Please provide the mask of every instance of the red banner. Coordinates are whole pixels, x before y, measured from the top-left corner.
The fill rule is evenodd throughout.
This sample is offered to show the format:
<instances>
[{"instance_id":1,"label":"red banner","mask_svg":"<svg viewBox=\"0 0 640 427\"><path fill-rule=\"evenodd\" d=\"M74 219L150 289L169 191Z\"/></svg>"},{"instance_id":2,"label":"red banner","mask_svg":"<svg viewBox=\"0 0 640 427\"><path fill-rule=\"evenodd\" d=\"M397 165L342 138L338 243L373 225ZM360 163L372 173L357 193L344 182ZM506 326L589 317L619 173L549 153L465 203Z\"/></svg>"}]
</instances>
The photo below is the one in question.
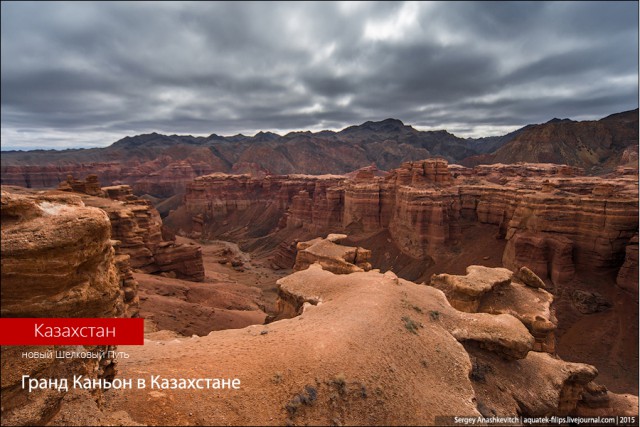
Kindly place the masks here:
<instances>
[{"instance_id":1,"label":"red banner","mask_svg":"<svg viewBox=\"0 0 640 427\"><path fill-rule=\"evenodd\" d=\"M0 345L144 345L144 319L138 318L0 318Z\"/></svg>"}]
</instances>

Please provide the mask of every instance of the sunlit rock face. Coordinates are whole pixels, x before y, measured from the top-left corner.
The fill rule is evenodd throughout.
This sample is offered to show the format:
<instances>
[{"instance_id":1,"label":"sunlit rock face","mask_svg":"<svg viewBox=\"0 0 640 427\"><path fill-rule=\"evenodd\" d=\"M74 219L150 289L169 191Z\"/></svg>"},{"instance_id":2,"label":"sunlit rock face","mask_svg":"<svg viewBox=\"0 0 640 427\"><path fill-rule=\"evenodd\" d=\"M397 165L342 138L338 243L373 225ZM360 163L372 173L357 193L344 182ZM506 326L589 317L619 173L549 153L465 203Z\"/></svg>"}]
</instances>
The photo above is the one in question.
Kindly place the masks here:
<instances>
[{"instance_id":1,"label":"sunlit rock face","mask_svg":"<svg viewBox=\"0 0 640 427\"><path fill-rule=\"evenodd\" d=\"M430 159L406 163L383 176L377 176L369 169L345 176L278 175L260 179L244 175L216 174L198 178L187 186L185 201L186 215L192 220L181 228L194 236L211 236L246 226L245 234L253 237L264 236L282 229L301 229L315 236L334 232L363 233L388 230L394 244L411 257L421 259L437 258L442 249L454 246L460 240L463 226L475 223L496 225L496 237L507 241L502 260L504 266L514 271L526 266L545 281L555 284L566 283L574 277L576 270L593 270L620 269L626 256L626 247L631 245L629 266L633 266L633 237L638 227L638 198L637 175L624 173L612 174L605 178L584 176L579 168L550 164L484 165L471 169L449 164L444 160ZM621 284L629 276L624 269Z\"/></svg>"},{"instance_id":2,"label":"sunlit rock face","mask_svg":"<svg viewBox=\"0 0 640 427\"><path fill-rule=\"evenodd\" d=\"M1 198L2 233L1 311L2 317L118 317L126 315L127 310L111 234L111 224L105 212L99 209L86 206L78 196L61 194L53 195L35 194L29 195L12 193L3 187ZM115 361L109 358L108 351L115 348L108 346L2 346L2 425L32 425L46 423L58 410L68 390L42 389L30 392L22 387L23 374L33 378L67 378L70 383L74 375L82 375L90 379L111 379L116 375ZM53 355L56 350L104 352L102 358L85 358L56 359ZM98 389L93 398L87 392L83 399L93 405L102 393ZM33 359L23 356L30 351L53 356Z\"/></svg>"}]
</instances>

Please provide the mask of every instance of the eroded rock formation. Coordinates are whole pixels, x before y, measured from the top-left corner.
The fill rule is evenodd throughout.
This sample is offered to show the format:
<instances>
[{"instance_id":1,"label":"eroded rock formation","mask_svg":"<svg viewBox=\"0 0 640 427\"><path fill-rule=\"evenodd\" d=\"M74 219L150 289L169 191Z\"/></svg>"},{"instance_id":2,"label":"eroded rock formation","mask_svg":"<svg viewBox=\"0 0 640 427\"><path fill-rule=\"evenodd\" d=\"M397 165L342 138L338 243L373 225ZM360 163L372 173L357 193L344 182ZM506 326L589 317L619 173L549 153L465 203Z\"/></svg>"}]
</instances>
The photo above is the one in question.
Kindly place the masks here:
<instances>
[{"instance_id":1,"label":"eroded rock formation","mask_svg":"<svg viewBox=\"0 0 640 427\"><path fill-rule=\"evenodd\" d=\"M158 212L150 202L133 195L131 187L124 185L113 186L101 188L95 177L91 175L85 180L76 180L71 177L60 186L63 190L86 194L83 198L85 204L100 208L108 214L112 227L112 238L118 241L116 251L118 255L129 255L131 267L149 273L173 272L179 277L187 280L200 281L204 280L204 271L200 246L195 245L179 244L175 243L175 239L166 241L163 237L162 221ZM89 194L103 197L88 197Z\"/></svg>"},{"instance_id":2,"label":"eroded rock formation","mask_svg":"<svg viewBox=\"0 0 640 427\"><path fill-rule=\"evenodd\" d=\"M217 170L228 170L224 163L212 160L211 165L200 160L208 157L200 149L190 150L193 159L186 160L176 159L169 155L161 155L152 159L144 158L136 158L130 154L121 152L116 156L123 157L123 161L109 161L113 156L105 155L105 161L98 161L94 159L87 161L63 160L58 164L52 163L52 157L56 158L56 154L48 153L33 164L28 161L2 166L2 185L15 185L30 188L55 188L62 184L65 188L73 176L85 176L91 174L99 176L101 182L113 185L126 184L135 189L137 194L149 194L159 197L170 197L183 192L186 185L198 176L215 172ZM75 192L84 188L70 186ZM63 157L70 153L61 153Z\"/></svg>"},{"instance_id":3,"label":"eroded rock formation","mask_svg":"<svg viewBox=\"0 0 640 427\"><path fill-rule=\"evenodd\" d=\"M638 234L635 234L630 240L628 245L626 247L625 259L624 263L620 269L617 278L617 285L633 294L638 294Z\"/></svg>"},{"instance_id":4,"label":"eroded rock formation","mask_svg":"<svg viewBox=\"0 0 640 427\"><path fill-rule=\"evenodd\" d=\"M474 265L467 267L467 275L463 276L445 274L433 275L430 281L431 285L443 291L451 305L461 311L474 313L479 312L494 314L509 314L515 317L526 326L531 335L536 339L532 347L533 351L555 352L555 339L554 332L557 327L557 320L551 307L553 296L540 287L541 279L532 272L525 270L526 284L521 280L522 272L515 276L510 270L503 268L490 268ZM530 286L531 282L539 286Z\"/></svg>"},{"instance_id":5,"label":"eroded rock formation","mask_svg":"<svg viewBox=\"0 0 640 427\"><path fill-rule=\"evenodd\" d=\"M382 177L364 173L350 178L343 176L268 176L263 179L254 179L247 175L216 174L198 178L186 188L185 211L192 224L178 221L178 216L169 215L168 224L196 236L228 235L258 237L286 229L300 229L312 235L340 232L363 233L387 230L394 243L407 255L417 259L436 260L454 250L460 239L462 226L475 223L497 225L496 236L508 242L501 262L514 271L526 266L548 283L559 285L571 280L577 270L591 271L621 268L625 255L625 249L638 228L638 198L637 175L619 174L603 178L583 176L579 168L548 164L526 164L479 166L473 169L447 165L445 160L431 159L406 163ZM633 241L628 265L633 269Z\"/></svg>"},{"instance_id":6,"label":"eroded rock formation","mask_svg":"<svg viewBox=\"0 0 640 427\"><path fill-rule=\"evenodd\" d=\"M500 312L497 301L512 283L501 283L500 292L489 292L495 300L482 302L487 311L472 313L459 311L450 305L444 293L431 286L420 285L398 278L393 272L381 273L377 270L336 275L315 262L307 268L279 280L280 307L290 315L267 325L213 333L205 337L179 338L131 349L132 357L153 361L153 373L165 377L176 376L176 365L198 361L190 371L191 376L206 375L212 369L242 379L242 387L220 399L196 399L200 391L168 390L159 395L143 390L137 394L126 391L110 395L109 406L124 409L137 419L151 424L158 421L155 409L139 404L151 398L165 409L164 422L179 423L194 418L208 424L228 423L349 424L445 424L451 414L471 416L521 416L581 415L595 410L600 414L632 414L637 397L615 395L593 382L599 372L591 365L566 362L545 352L535 351L536 341L527 324L533 298L527 292L547 293L541 289L518 284L518 290L511 292L501 307L512 312ZM140 367L129 360L123 362L124 371L142 373ZM542 314L549 301L541 301L532 310Z\"/></svg>"},{"instance_id":7,"label":"eroded rock formation","mask_svg":"<svg viewBox=\"0 0 640 427\"><path fill-rule=\"evenodd\" d=\"M9 192L3 186L1 200L2 231L1 268L2 317L119 317L128 315L128 307L132 297L126 299L118 271L121 266L121 260L116 261L109 218L102 210L85 206L80 197L67 194L17 194ZM21 387L22 375L28 375L32 378L67 378L70 384L74 375L111 380L116 373L114 360L108 357L111 346L2 346L2 376L2 425L31 425L47 423L58 411L67 390L41 389L29 392ZM59 359L52 357L56 350L104 352L102 358L87 358ZM102 400L101 390L95 390L91 396L88 391L76 392L85 405L98 413L97 404ZM27 359L22 353L34 352L52 354L50 358Z\"/></svg>"},{"instance_id":8,"label":"eroded rock formation","mask_svg":"<svg viewBox=\"0 0 640 427\"><path fill-rule=\"evenodd\" d=\"M73 365L62 366L44 359L24 364L14 347L2 349L2 376L3 424L80 424L90 420L106 424L208 424L274 424L443 424L451 414L474 416L532 416L597 414L606 415L634 415L637 396L616 396L594 382L599 372L591 365L566 362L549 354L541 333L552 331L551 295L543 289L519 283L510 271L472 266L468 277L440 276L446 291L400 279L395 273L375 270L337 274L322 268L322 261L335 255L355 267L359 258L344 257L352 248L334 248L344 236L335 236L309 243L297 255L314 246L318 262L279 280L280 309L290 313L267 325L215 332L203 337L180 338L170 334L168 341L152 333L144 346L120 347L130 355L118 363L118 375L134 379L157 375L161 378L239 378L242 386L236 390L164 389L138 388L79 394L48 393L26 397L17 384L21 372L58 377L75 373L108 376L115 374L110 362L75 360ZM126 291L119 284L116 261L110 233L112 225L104 211L82 205L91 197L56 193L11 194L2 189L2 315L42 315L38 310L66 309L82 315L116 315L122 312L121 298ZM56 280L39 280L45 298L29 298L22 283L38 271L41 278L55 276ZM451 305L446 294L454 298L470 289L479 302L463 312ZM24 259L43 259L29 270ZM220 398L202 399L202 393L211 393ZM111 204L114 200L95 198Z\"/></svg>"},{"instance_id":9,"label":"eroded rock formation","mask_svg":"<svg viewBox=\"0 0 640 427\"><path fill-rule=\"evenodd\" d=\"M326 239L318 238L305 242L301 242L297 244L297 251L296 260L293 270L298 271L308 268L311 264L318 263L325 269L336 274L348 274L354 272L371 270L371 265L369 262L371 255L371 251L360 247L350 247L338 244L342 240L348 236L341 234L330 234Z\"/></svg>"},{"instance_id":10,"label":"eroded rock formation","mask_svg":"<svg viewBox=\"0 0 640 427\"><path fill-rule=\"evenodd\" d=\"M443 291L447 297L451 305L459 310L467 312L476 312L483 296L497 287L503 287L510 284L514 274L509 270L501 268L488 268L480 266L468 266L466 276L460 276L445 274L434 275L431 279L431 285Z\"/></svg>"}]
</instances>

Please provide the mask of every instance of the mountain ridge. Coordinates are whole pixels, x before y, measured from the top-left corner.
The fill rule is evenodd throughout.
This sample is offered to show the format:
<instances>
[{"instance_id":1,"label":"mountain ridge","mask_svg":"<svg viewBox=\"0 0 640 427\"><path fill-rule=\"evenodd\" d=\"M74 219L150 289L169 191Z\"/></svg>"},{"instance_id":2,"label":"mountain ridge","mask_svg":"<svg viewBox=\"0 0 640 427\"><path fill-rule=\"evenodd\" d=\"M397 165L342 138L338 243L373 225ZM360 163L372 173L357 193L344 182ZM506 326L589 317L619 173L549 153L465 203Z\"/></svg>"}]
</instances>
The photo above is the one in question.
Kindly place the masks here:
<instances>
[{"instance_id":1,"label":"mountain ridge","mask_svg":"<svg viewBox=\"0 0 640 427\"><path fill-rule=\"evenodd\" d=\"M581 121L552 120L546 123L528 125L504 136L473 139L459 137L445 130L422 131L393 118L376 122L369 121L337 131L291 132L283 136L266 131L250 135L219 136L165 135L155 132L122 138L107 147L56 151L2 151L2 183L30 187L55 187L70 174L80 177L95 172L105 184L125 183L133 186L137 194L149 194L155 197L170 197L182 191L187 182L198 176L215 172L246 173L256 175L301 173L306 174L342 174L374 164L380 171L396 168L404 162L440 156L451 163L473 166L481 164L526 162L566 164L583 168L589 173L606 173L621 165L633 166L637 161L638 129L638 109L610 115L597 121Z\"/></svg>"},{"instance_id":2,"label":"mountain ridge","mask_svg":"<svg viewBox=\"0 0 640 427\"><path fill-rule=\"evenodd\" d=\"M290 138L301 135L326 136L338 136L352 133L363 129L378 132L405 130L409 133L414 133L432 135L445 135L470 142L471 144L492 141L497 139L503 141L511 136L515 136L525 130L535 126L558 123L581 123L610 120L618 120L622 118L627 118L629 114L638 114L638 108L611 114L597 120L577 121L567 118L562 119L553 118L542 124L528 124L504 135L470 138L461 138L445 129L424 131L416 129L398 119L390 118L378 121L369 120L357 125L350 125L339 131L323 130L313 132L309 130L292 131L284 135L269 131L261 130L251 137L241 133L229 136L220 135L213 133L208 136L194 136L190 134L175 134L167 135L156 132L138 134L122 138L105 147L95 147L89 148L83 147L62 149L6 150L0 150L4 153L21 153L47 151L58 152L88 150L98 150L123 145L129 141L134 141L134 144L139 145L151 141L150 137L177 140L181 143L194 143L198 144L204 141L211 142L215 141L240 142L253 140L270 141L280 138Z\"/></svg>"}]
</instances>

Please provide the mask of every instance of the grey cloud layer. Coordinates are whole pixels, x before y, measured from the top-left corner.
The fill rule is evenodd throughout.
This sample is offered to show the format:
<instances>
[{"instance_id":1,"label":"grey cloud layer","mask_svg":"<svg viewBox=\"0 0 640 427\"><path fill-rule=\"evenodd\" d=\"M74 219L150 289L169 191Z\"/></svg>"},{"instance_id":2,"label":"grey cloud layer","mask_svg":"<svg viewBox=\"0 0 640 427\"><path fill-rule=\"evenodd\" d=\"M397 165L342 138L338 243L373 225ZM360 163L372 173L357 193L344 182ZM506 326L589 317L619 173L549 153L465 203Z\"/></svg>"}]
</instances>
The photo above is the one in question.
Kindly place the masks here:
<instances>
[{"instance_id":1,"label":"grey cloud layer","mask_svg":"<svg viewBox=\"0 0 640 427\"><path fill-rule=\"evenodd\" d=\"M206 134L254 133L259 130L335 129L360 122L394 117L422 128L443 128L478 137L487 130L494 133L554 117L595 118L638 106L638 2L581 2L321 3L167 2L149 3L3 2L1 43L2 149L106 145L125 135L147 132Z\"/></svg>"}]
</instances>

